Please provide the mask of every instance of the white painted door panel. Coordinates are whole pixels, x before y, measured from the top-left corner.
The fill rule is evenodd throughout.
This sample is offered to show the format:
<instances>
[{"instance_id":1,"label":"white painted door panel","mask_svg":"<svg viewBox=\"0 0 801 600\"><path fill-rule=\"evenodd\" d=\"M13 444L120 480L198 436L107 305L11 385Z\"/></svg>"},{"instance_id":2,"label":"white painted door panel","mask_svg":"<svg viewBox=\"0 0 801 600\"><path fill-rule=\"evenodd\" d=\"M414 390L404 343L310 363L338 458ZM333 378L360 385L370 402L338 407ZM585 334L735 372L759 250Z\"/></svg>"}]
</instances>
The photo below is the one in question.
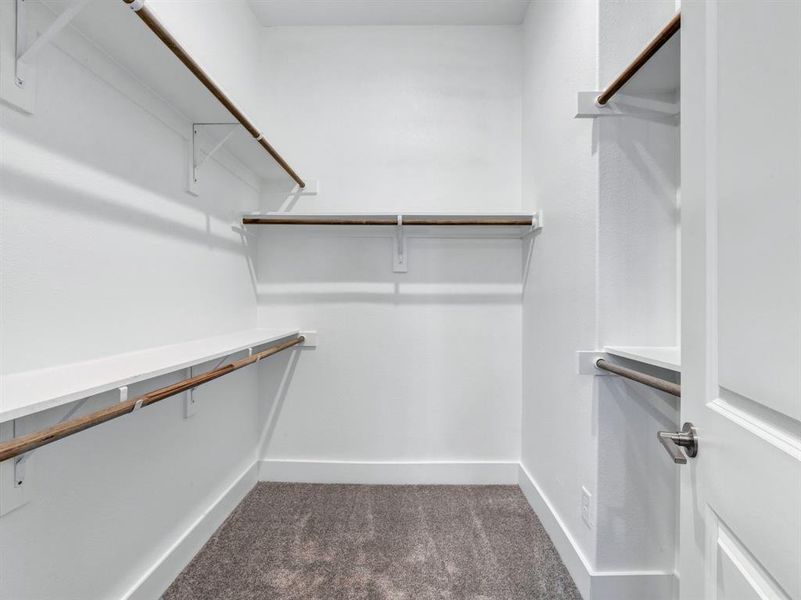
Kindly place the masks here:
<instances>
[{"instance_id":1,"label":"white painted door panel","mask_svg":"<svg viewBox=\"0 0 801 600\"><path fill-rule=\"evenodd\" d=\"M683 600L748 600L752 598L801 599L801 111L801 1L729 0L715 3L692 0L682 5L682 407L682 420L694 422L699 434L699 453L681 473L680 595Z\"/></svg>"},{"instance_id":2,"label":"white painted door panel","mask_svg":"<svg viewBox=\"0 0 801 600\"><path fill-rule=\"evenodd\" d=\"M720 2L716 6L718 39L717 166L719 251L718 256L719 385L796 419L801 419L801 277L801 203L799 101L801 97L801 1L769 2L762 1Z\"/></svg>"},{"instance_id":3,"label":"white painted door panel","mask_svg":"<svg viewBox=\"0 0 801 600\"><path fill-rule=\"evenodd\" d=\"M708 597L718 600L748 600L787 599L786 595L772 583L771 578L742 544L734 537L726 526L714 513L710 512L706 518L709 534L707 547L710 551L707 570L710 576L707 581L708 589Z\"/></svg>"}]
</instances>

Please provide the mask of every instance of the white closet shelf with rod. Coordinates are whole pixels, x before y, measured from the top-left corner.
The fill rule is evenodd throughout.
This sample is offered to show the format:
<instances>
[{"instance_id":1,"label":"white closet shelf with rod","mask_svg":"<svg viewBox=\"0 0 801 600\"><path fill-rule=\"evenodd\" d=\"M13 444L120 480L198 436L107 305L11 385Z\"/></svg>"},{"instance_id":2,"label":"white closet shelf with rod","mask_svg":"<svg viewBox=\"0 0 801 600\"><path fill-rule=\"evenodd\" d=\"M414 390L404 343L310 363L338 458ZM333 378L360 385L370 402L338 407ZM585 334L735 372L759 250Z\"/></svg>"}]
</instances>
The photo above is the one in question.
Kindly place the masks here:
<instances>
[{"instance_id":1,"label":"white closet shelf with rod","mask_svg":"<svg viewBox=\"0 0 801 600\"><path fill-rule=\"evenodd\" d=\"M298 330L252 329L132 352L117 354L97 359L14 373L0 376L0 423L17 419L105 392L211 361L220 359L235 353L278 342L299 335Z\"/></svg>"},{"instance_id":2,"label":"white closet shelf with rod","mask_svg":"<svg viewBox=\"0 0 801 600\"><path fill-rule=\"evenodd\" d=\"M306 213L271 212L259 214L247 214L242 217L243 226L341 226L345 227L362 226L385 228L393 227L395 238L393 262L393 271L403 273L408 271L407 228L412 227L424 233L432 228L436 230L457 228L461 231L467 230L472 237L489 237L485 235L475 235L475 228L483 228L490 233L490 237L499 237L498 230L506 230L502 237L514 237L521 238L542 227L542 213L351 213Z\"/></svg>"},{"instance_id":3,"label":"white closet shelf with rod","mask_svg":"<svg viewBox=\"0 0 801 600\"><path fill-rule=\"evenodd\" d=\"M356 226L464 226L479 227L483 226L532 228L536 229L542 226L540 213L377 213L300 213L272 212L259 214L245 214L242 219L243 225L295 225Z\"/></svg>"},{"instance_id":4,"label":"white closet shelf with rod","mask_svg":"<svg viewBox=\"0 0 801 600\"><path fill-rule=\"evenodd\" d=\"M608 346L602 351L581 351L577 352L578 373L588 375L603 375L611 373L631 380L678 397L682 396L680 383L645 373L639 370L620 363L619 358L644 365L655 367L678 374L681 372L680 361L680 349L676 347L632 347Z\"/></svg>"},{"instance_id":5,"label":"white closet shelf with rod","mask_svg":"<svg viewBox=\"0 0 801 600\"><path fill-rule=\"evenodd\" d=\"M0 462L19 457L33 450L111 420L125 415L183 392L189 391L201 385L224 376L282 351L304 343L305 337L296 333L287 335L284 331L280 336L272 340L274 344L257 352L249 352L248 356L214 368L204 373L184 379L178 382L155 390L131 399L125 399L115 404L76 418L70 418L39 431L0 443ZM97 391L83 391L87 396ZM220 354L205 354L206 358Z\"/></svg>"},{"instance_id":6,"label":"white closet shelf with rod","mask_svg":"<svg viewBox=\"0 0 801 600\"><path fill-rule=\"evenodd\" d=\"M677 397L681 397L681 388L680 384L647 374L641 372L637 370L621 366L610 362L604 358L600 358L595 361L595 366L599 369L610 372L614 374L664 392L673 395Z\"/></svg>"},{"instance_id":7,"label":"white closet shelf with rod","mask_svg":"<svg viewBox=\"0 0 801 600\"><path fill-rule=\"evenodd\" d=\"M262 180L285 181L288 176L301 189L306 183L271 144L256 125L165 26L143 0L106 0L89 2L85 0L53 1L16 0L16 14L10 25L16 24L16 55L4 60L17 66L5 74L0 89L3 98L29 112L35 112L36 56L47 43L56 43L101 77L114 79L110 72L121 70L142 85L148 95L167 105L179 118L192 145L190 154L189 189L193 192L203 161L222 148ZM81 36L65 36L67 25L77 30ZM134 94L130 100L139 104L141 100ZM43 31L37 38L37 30Z\"/></svg>"},{"instance_id":8,"label":"white closet shelf with rod","mask_svg":"<svg viewBox=\"0 0 801 600\"><path fill-rule=\"evenodd\" d=\"M607 116L676 116L679 112L678 92L680 84L680 37L681 15L679 11L670 20L612 82L602 91L579 92L577 118L591 118Z\"/></svg>"}]
</instances>

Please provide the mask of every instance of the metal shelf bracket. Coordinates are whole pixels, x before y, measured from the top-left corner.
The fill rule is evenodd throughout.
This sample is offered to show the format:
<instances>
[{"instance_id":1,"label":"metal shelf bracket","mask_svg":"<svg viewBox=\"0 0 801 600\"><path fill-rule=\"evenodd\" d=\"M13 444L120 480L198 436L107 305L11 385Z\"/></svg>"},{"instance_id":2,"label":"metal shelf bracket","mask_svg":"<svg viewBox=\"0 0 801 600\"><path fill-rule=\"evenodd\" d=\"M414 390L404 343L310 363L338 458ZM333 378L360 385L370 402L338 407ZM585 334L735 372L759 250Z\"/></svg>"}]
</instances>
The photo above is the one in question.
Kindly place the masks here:
<instances>
[{"instance_id":1,"label":"metal shelf bracket","mask_svg":"<svg viewBox=\"0 0 801 600\"><path fill-rule=\"evenodd\" d=\"M531 225L529 229L525 235L533 233L543 228L543 213L541 209L532 215L532 221Z\"/></svg>"},{"instance_id":2,"label":"metal shelf bracket","mask_svg":"<svg viewBox=\"0 0 801 600\"><path fill-rule=\"evenodd\" d=\"M39 51L73 20L91 0L75 0L37 37L30 42L31 34L26 5L32 0L16 0L16 39L15 46L16 54L15 83L19 88L24 88L29 79L28 75L31 63Z\"/></svg>"},{"instance_id":3,"label":"metal shelf bracket","mask_svg":"<svg viewBox=\"0 0 801 600\"><path fill-rule=\"evenodd\" d=\"M27 467L30 460L36 451L32 450L15 458L0 466L0 516L25 504L30 498L30 484L26 485L27 477ZM87 397L76 402L57 423L62 423L68 420L83 407L89 398ZM0 432L0 439L13 438L17 437L17 419L1 425L0 430L4 427L11 428L4 435ZM10 488L5 488L10 474L12 483ZM123 389L127 395L127 387L119 388L121 396Z\"/></svg>"},{"instance_id":4,"label":"metal shelf bracket","mask_svg":"<svg viewBox=\"0 0 801 600\"><path fill-rule=\"evenodd\" d=\"M187 419L195 414L197 408L196 399L194 396L194 392L196 388L191 388L186 391L186 394L184 400L184 418ZM191 378L194 376L193 367L191 366L185 370L185 378Z\"/></svg>"},{"instance_id":5,"label":"metal shelf bracket","mask_svg":"<svg viewBox=\"0 0 801 600\"><path fill-rule=\"evenodd\" d=\"M188 190L192 195L198 196L197 186L198 186L200 170L207 160L224 147L234 133L242 126L237 122L229 123L193 123L192 128L190 161ZM210 136L203 133L214 129L211 128L227 128L222 138L216 140L213 146L207 151L203 149L202 140Z\"/></svg>"},{"instance_id":6,"label":"metal shelf bracket","mask_svg":"<svg viewBox=\"0 0 801 600\"><path fill-rule=\"evenodd\" d=\"M402 273L408 272L408 257L407 238L405 234L402 215L397 215L397 226L395 234L393 264L393 272Z\"/></svg>"}]
</instances>

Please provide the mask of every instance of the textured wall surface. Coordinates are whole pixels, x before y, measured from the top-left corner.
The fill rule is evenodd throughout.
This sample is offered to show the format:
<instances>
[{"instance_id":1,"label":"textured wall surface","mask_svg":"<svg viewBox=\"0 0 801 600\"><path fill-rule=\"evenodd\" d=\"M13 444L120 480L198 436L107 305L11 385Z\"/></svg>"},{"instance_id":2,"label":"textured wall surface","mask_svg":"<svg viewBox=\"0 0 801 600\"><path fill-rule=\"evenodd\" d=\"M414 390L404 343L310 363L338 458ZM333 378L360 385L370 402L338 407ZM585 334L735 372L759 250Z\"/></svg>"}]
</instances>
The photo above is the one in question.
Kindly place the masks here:
<instances>
[{"instance_id":1,"label":"textured wall surface","mask_svg":"<svg viewBox=\"0 0 801 600\"><path fill-rule=\"evenodd\" d=\"M594 558L594 534L580 520L580 492L582 484L594 491L596 478L596 433L594 425L592 377L577 376L575 351L595 348L597 332L596 271L598 180L598 161L593 143L593 121L574 119L577 91L596 87L597 3L591 0L583 2L533 2L525 21L523 147L523 197L525 206L544 210L546 227L527 251L530 265L523 300L523 394L522 463L550 500L583 553L591 562Z\"/></svg>"},{"instance_id":2,"label":"textured wall surface","mask_svg":"<svg viewBox=\"0 0 801 600\"><path fill-rule=\"evenodd\" d=\"M594 570L637 574L643 571L673 572L676 484L674 468L655 441L655 431L676 426L678 404L672 398L612 377L578 375L576 352L611 345L673 346L677 344L677 249L678 121L650 121L629 118L574 120L577 91L597 90L615 77L673 14L674 2L543 2L533 1L524 24L523 205L544 209L546 228L536 239L526 258L530 263L523 304L523 397L522 462L559 516L569 537ZM593 494L589 526L581 517L582 486Z\"/></svg>"},{"instance_id":3,"label":"textured wall surface","mask_svg":"<svg viewBox=\"0 0 801 600\"><path fill-rule=\"evenodd\" d=\"M679 213L676 193L679 187L679 119L663 119L604 119L597 122L599 169L598 308L598 345L642 346L678 346ZM598 450L596 569L609 571L630 570L673 571L675 559L677 482L676 468L655 440L655 431L679 429L679 401L674 397L613 377L600 380L596 390ZM601 2L599 13L599 70L601 82L611 81L676 12L673 0L651 2ZM672 374L658 369L649 372L671 380Z\"/></svg>"},{"instance_id":4,"label":"textured wall surface","mask_svg":"<svg viewBox=\"0 0 801 600\"><path fill-rule=\"evenodd\" d=\"M300 198L294 209L326 211L349 210L492 211L520 209L520 96L521 40L520 27L489 27L281 27L264 29L262 52L262 103L259 118L284 153L298 157L298 167L308 178L321 180L321 196L315 199Z\"/></svg>"},{"instance_id":5,"label":"textured wall surface","mask_svg":"<svg viewBox=\"0 0 801 600\"><path fill-rule=\"evenodd\" d=\"M462 231L459 238L414 237L408 241L409 273L392 273L392 234L362 227L354 230L262 229L259 234L258 275L261 325L281 324L319 330L320 344L315 351L304 352L276 419L266 456L273 459L394 461L516 461L519 455L521 262L519 240L482 238ZM453 210L496 211L520 209L520 30L516 27L365 27L361 28L271 28L264 32L264 121L287 151L300 157L302 172L320 180L320 196L302 197L292 208L303 211ZM265 206L276 207L275 198L266 198Z\"/></svg>"}]
</instances>

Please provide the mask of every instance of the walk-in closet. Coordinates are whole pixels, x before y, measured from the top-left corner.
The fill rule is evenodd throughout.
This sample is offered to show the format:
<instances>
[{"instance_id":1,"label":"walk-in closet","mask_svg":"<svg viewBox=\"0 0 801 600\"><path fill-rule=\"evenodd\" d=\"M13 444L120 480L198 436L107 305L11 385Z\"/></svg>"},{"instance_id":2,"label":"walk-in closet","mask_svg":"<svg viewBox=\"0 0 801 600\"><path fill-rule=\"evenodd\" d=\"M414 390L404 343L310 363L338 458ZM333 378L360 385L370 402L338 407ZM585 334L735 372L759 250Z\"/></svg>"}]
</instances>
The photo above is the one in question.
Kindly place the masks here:
<instances>
[{"instance_id":1,"label":"walk-in closet","mask_svg":"<svg viewBox=\"0 0 801 600\"><path fill-rule=\"evenodd\" d=\"M0 0L0 600L801 600L801 102L801 2L788 0Z\"/></svg>"}]
</instances>

